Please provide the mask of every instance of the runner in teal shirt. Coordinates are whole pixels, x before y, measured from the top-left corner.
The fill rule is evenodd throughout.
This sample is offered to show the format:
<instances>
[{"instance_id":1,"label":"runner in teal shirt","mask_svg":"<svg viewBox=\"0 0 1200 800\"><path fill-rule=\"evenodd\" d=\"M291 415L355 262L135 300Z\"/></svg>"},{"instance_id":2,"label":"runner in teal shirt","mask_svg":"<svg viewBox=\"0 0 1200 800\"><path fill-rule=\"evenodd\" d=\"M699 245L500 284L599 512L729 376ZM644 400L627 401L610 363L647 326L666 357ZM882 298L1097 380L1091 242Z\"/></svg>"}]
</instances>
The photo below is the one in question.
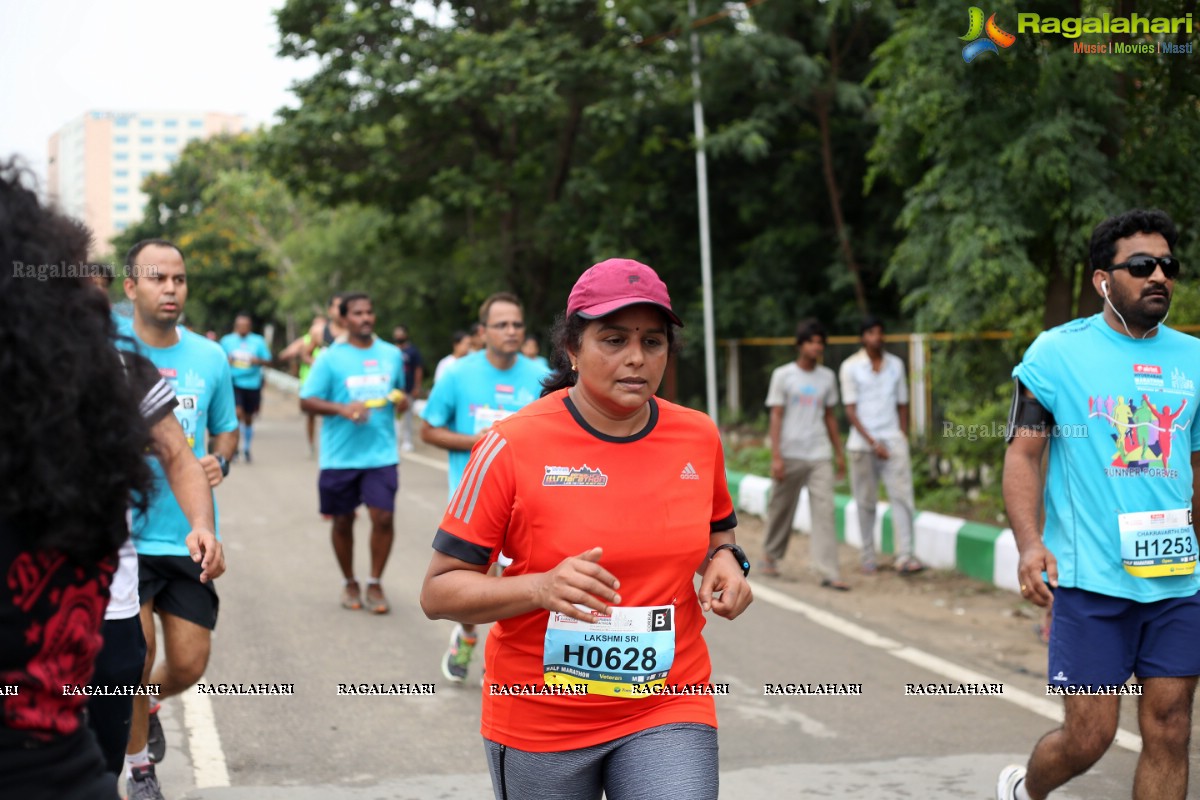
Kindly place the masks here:
<instances>
[{"instance_id":1,"label":"runner in teal shirt","mask_svg":"<svg viewBox=\"0 0 1200 800\"><path fill-rule=\"evenodd\" d=\"M261 335L251 332L252 320L248 314L239 314L235 321L234 331L220 340L220 345L227 355L232 371L236 409L244 458L248 463L252 460L251 449L253 438L253 423L261 407L263 378L263 366L270 364L271 356L267 343Z\"/></svg>"}]
</instances>

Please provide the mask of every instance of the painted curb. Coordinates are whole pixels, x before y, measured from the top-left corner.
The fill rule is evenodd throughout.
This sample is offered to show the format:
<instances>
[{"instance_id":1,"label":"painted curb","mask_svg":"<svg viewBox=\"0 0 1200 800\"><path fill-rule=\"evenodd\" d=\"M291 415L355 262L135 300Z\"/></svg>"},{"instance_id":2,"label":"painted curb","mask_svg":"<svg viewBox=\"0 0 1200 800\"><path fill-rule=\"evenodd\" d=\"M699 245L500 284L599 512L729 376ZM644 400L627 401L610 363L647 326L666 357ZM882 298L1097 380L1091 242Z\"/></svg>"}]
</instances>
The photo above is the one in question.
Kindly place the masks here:
<instances>
[{"instance_id":1,"label":"painted curb","mask_svg":"<svg viewBox=\"0 0 1200 800\"><path fill-rule=\"evenodd\" d=\"M914 518L914 547L917 557L930 566L939 569L950 569L1015 593L1019 592L1017 573L1018 554L1011 529L1005 529L919 509ZM772 485L770 478L727 469L727 479L736 510L765 517ZM862 540L858 519L858 507L853 497L835 494L835 528L838 539L860 549ZM894 553L891 509L888 503L877 504L873 536L878 553ZM807 533L811 530L811 516L807 488L801 490L801 495L792 528Z\"/></svg>"}]
</instances>

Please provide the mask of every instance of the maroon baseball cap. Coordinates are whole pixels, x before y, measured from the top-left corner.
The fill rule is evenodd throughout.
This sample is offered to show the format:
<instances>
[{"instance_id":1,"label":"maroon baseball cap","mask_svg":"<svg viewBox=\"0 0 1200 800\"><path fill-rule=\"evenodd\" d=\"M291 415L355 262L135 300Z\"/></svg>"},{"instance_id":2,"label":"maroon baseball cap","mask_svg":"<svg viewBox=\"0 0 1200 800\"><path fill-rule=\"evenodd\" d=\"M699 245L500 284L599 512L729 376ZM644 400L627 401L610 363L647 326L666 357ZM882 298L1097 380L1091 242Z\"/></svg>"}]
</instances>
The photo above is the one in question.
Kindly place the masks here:
<instances>
[{"instance_id":1,"label":"maroon baseball cap","mask_svg":"<svg viewBox=\"0 0 1200 800\"><path fill-rule=\"evenodd\" d=\"M596 319L630 305L646 303L659 307L675 325L683 326L682 321L672 309L666 285L650 267L634 260L615 258L606 260L592 266L579 277L570 293L566 312L568 317L577 313L584 319Z\"/></svg>"}]
</instances>

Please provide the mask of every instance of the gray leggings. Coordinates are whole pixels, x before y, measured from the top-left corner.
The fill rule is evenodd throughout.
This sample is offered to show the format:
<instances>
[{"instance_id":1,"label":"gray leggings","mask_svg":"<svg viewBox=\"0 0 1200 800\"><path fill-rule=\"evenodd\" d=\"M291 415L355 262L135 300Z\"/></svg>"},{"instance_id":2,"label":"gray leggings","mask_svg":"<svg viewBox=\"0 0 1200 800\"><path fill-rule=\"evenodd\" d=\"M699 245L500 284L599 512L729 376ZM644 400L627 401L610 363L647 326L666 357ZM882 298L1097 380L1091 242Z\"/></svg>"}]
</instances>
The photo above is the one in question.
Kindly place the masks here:
<instances>
[{"instance_id":1,"label":"gray leggings","mask_svg":"<svg viewBox=\"0 0 1200 800\"><path fill-rule=\"evenodd\" d=\"M673 723L643 730L606 743L581 749L541 753L519 750L484 739L496 800L600 800L603 793L608 800L717 800L719 787L717 730L711 726L694 723Z\"/></svg>"}]
</instances>

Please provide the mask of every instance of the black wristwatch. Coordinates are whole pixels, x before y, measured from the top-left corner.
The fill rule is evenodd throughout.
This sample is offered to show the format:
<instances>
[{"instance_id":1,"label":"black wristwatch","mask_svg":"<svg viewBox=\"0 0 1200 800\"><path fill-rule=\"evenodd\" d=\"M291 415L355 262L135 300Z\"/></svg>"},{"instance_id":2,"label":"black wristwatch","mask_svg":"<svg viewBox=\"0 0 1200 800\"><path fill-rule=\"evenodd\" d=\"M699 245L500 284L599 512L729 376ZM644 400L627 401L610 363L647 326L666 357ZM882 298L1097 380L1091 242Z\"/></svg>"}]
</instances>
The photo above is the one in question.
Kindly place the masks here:
<instances>
[{"instance_id":1,"label":"black wristwatch","mask_svg":"<svg viewBox=\"0 0 1200 800\"><path fill-rule=\"evenodd\" d=\"M227 477L230 470L230 464L221 454L214 454L221 471L223 477Z\"/></svg>"},{"instance_id":2,"label":"black wristwatch","mask_svg":"<svg viewBox=\"0 0 1200 800\"><path fill-rule=\"evenodd\" d=\"M715 548L709 556L709 561L719 552L726 549L730 550L737 560L743 570L744 576L748 576L750 569L750 564L744 550L737 545L732 543L725 543Z\"/></svg>"}]
</instances>

